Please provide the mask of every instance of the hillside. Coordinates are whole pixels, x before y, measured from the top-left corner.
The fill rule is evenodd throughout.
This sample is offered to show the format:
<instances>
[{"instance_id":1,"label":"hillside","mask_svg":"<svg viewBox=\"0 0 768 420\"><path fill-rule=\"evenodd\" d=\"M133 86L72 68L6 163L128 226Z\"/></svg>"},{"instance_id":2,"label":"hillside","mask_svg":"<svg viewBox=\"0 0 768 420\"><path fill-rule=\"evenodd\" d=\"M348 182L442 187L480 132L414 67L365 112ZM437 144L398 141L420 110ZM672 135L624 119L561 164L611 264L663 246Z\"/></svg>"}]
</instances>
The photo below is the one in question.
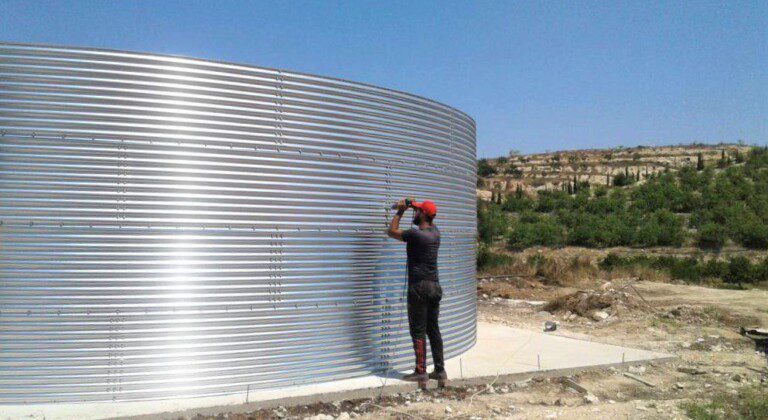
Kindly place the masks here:
<instances>
[{"instance_id":1,"label":"hillside","mask_svg":"<svg viewBox=\"0 0 768 420\"><path fill-rule=\"evenodd\" d=\"M494 192L504 194L520 189L529 194L545 190L567 190L569 185L586 182L593 186L602 185L611 185L615 182L620 182L623 177L631 177L637 181L643 182L651 176L667 171L673 171L688 166L696 166L701 161L705 166L726 166L731 163L741 163L750 146L732 144L710 145L693 145L643 147L585 150L571 150L525 155L512 153L508 156L490 159L480 159L478 173L480 177L478 184L478 197L490 200Z\"/></svg>"},{"instance_id":2,"label":"hillside","mask_svg":"<svg viewBox=\"0 0 768 420\"><path fill-rule=\"evenodd\" d=\"M733 285L768 283L768 152L768 148L732 146L706 147L692 146L688 148L655 148L656 154L647 152L636 159L625 157L639 155L638 151L622 151L611 165L592 165L593 170L613 171L603 175L609 177L609 181L595 184L563 171L547 173L548 182L542 189L529 182L539 180L532 170L515 179L519 186L512 189L495 186L484 200L478 200L478 237L480 244L478 267L481 271L508 263L515 255L535 246L557 249L578 247L612 252L617 255L603 255L606 261L596 260L606 269L642 266L664 271L673 278L695 282L715 280ZM576 156L560 152L546 156L553 169L556 156ZM637 168L645 166L665 169L640 173ZM480 178L480 183L499 182L497 177ZM503 159L492 162L500 167L513 164ZM593 157L601 152L590 152Z\"/></svg>"}]
</instances>

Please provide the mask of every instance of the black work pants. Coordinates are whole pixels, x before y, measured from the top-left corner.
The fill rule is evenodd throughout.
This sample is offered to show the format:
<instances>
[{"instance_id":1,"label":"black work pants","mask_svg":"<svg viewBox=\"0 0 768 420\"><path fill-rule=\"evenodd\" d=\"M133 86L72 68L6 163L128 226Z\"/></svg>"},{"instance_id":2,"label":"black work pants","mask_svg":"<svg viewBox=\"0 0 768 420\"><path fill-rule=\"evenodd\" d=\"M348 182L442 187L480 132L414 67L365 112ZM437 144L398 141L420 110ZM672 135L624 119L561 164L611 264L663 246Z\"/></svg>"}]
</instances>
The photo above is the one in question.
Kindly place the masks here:
<instances>
[{"instance_id":1,"label":"black work pants","mask_svg":"<svg viewBox=\"0 0 768 420\"><path fill-rule=\"evenodd\" d=\"M430 281L423 281L409 285L407 303L410 334L412 338L416 361L416 373L426 373L426 335L429 338L435 370L439 372L444 371L443 343L438 324L439 304L442 297L442 289L438 282Z\"/></svg>"}]
</instances>

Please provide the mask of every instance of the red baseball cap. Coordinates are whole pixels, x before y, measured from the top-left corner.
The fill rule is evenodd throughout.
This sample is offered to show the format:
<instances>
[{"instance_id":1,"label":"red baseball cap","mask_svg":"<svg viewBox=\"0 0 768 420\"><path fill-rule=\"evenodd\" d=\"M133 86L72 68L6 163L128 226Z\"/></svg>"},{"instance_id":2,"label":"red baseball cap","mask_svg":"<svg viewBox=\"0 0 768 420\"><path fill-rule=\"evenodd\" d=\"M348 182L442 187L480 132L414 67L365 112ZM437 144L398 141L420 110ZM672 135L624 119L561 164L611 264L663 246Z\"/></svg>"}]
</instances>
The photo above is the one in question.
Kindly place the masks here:
<instances>
[{"instance_id":1,"label":"red baseball cap","mask_svg":"<svg viewBox=\"0 0 768 420\"><path fill-rule=\"evenodd\" d=\"M412 202L411 205L415 208L417 208L424 212L427 216L431 217L435 217L437 213L437 207L431 200L426 200L422 202Z\"/></svg>"}]
</instances>

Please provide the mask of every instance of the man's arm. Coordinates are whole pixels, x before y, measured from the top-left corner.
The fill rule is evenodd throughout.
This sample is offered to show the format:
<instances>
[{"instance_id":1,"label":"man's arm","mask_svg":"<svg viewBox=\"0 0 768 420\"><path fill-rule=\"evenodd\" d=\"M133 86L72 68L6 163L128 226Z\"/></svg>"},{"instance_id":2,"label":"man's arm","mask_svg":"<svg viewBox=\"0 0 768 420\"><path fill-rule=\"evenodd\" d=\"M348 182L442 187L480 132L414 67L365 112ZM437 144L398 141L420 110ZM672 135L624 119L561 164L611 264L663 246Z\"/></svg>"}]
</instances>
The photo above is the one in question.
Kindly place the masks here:
<instances>
[{"instance_id":1,"label":"man's arm","mask_svg":"<svg viewBox=\"0 0 768 420\"><path fill-rule=\"evenodd\" d=\"M399 223L403 215L407 208L403 199L397 203L398 207L396 215L392 219L387 233L389 237L402 241L404 241L403 234L403 230L399 229Z\"/></svg>"}]
</instances>

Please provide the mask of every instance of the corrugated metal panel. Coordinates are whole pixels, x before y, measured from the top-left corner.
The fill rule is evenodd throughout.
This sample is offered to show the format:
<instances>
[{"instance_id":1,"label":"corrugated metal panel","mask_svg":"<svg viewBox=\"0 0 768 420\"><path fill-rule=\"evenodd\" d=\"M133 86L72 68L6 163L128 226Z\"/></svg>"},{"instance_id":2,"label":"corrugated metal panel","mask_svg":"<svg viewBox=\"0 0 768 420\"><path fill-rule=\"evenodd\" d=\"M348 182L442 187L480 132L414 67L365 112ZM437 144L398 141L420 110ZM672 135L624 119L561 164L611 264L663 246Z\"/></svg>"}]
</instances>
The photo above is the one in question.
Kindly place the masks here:
<instances>
[{"instance_id":1,"label":"corrugated metal panel","mask_svg":"<svg viewBox=\"0 0 768 420\"><path fill-rule=\"evenodd\" d=\"M411 366L412 352L404 310L404 246L384 235L391 202L406 195L435 200L440 210L437 222L443 234L439 265L444 292L441 321L448 357L462 353L474 344L476 319L474 247L475 227L475 126L470 117L452 108L414 95L341 80L270 69L174 57L88 49L0 44L0 395L0 403L82 400L122 400L215 394L349 377Z\"/></svg>"}]
</instances>

